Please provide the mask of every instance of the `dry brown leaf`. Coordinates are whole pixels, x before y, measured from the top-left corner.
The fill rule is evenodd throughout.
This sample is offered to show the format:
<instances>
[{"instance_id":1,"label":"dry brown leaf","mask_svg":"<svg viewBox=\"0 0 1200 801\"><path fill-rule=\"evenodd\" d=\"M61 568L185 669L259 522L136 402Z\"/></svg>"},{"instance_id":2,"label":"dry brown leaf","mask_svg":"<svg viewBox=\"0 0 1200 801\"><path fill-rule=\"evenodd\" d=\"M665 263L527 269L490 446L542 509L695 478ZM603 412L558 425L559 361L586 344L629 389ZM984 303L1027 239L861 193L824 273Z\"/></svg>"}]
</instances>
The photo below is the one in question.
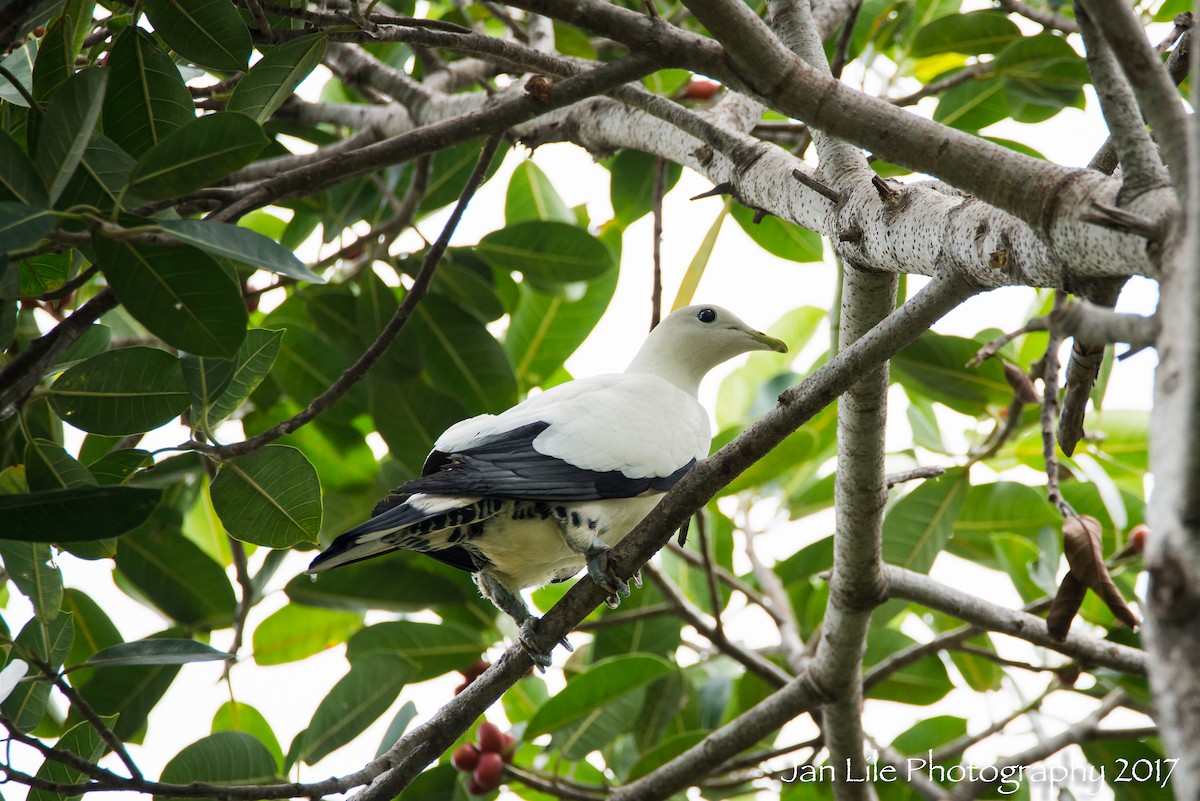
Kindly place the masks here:
<instances>
[{"instance_id":1,"label":"dry brown leaf","mask_svg":"<svg viewBox=\"0 0 1200 801\"><path fill-rule=\"evenodd\" d=\"M1130 628L1136 628L1140 621L1130 608L1112 580L1102 555L1102 527L1098 520L1089 516L1076 516L1065 518L1063 526L1063 543L1064 553L1070 566L1070 572L1080 583L1096 592L1119 621Z\"/></svg>"},{"instance_id":2,"label":"dry brown leaf","mask_svg":"<svg viewBox=\"0 0 1200 801\"><path fill-rule=\"evenodd\" d=\"M1042 402L1042 398L1037 391L1033 383L1025 372L1015 365L1002 361L1005 377L1012 388L1017 399L1026 404L1037 404Z\"/></svg>"},{"instance_id":3,"label":"dry brown leaf","mask_svg":"<svg viewBox=\"0 0 1200 801\"><path fill-rule=\"evenodd\" d=\"M1046 621L1049 635L1057 641L1061 642L1065 640L1072 623L1082 604L1087 588L1077 579L1073 573L1068 572L1061 584L1049 611Z\"/></svg>"}]
</instances>

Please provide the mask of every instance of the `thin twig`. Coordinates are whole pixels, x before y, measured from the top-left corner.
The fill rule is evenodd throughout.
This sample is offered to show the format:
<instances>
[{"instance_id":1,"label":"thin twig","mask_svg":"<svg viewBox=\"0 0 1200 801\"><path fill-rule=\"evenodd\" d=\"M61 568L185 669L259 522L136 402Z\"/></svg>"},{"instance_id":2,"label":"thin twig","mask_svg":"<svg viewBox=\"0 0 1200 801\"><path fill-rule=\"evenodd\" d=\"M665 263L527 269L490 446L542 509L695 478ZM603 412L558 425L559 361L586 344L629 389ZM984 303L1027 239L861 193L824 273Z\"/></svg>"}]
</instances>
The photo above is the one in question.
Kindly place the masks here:
<instances>
[{"instance_id":1,"label":"thin twig","mask_svg":"<svg viewBox=\"0 0 1200 801\"><path fill-rule=\"evenodd\" d=\"M721 594L716 575L716 564L713 554L713 546L709 536L706 514L702 511L695 515L698 542L704 563L703 571L706 581L711 609L710 613L714 620L716 634L722 640L726 639L721 613L723 607Z\"/></svg>"},{"instance_id":2,"label":"thin twig","mask_svg":"<svg viewBox=\"0 0 1200 801\"><path fill-rule=\"evenodd\" d=\"M655 166L652 201L653 207L653 231L652 248L653 270L651 298L651 317L650 330L654 329L662 318L662 277L661 244L663 229L663 197L665 189L666 160L658 156Z\"/></svg>"},{"instance_id":3,"label":"thin twig","mask_svg":"<svg viewBox=\"0 0 1200 801\"><path fill-rule=\"evenodd\" d=\"M1059 468L1055 432L1057 420L1060 361L1058 351L1063 339L1062 334L1051 331L1045 354L1042 360L1043 398L1041 413L1041 424L1048 499L1064 517L1074 517L1077 513L1061 494L1059 487ZM1055 311L1059 310L1066 301L1066 293L1056 289L1054 307Z\"/></svg>"},{"instance_id":4,"label":"thin twig","mask_svg":"<svg viewBox=\"0 0 1200 801\"><path fill-rule=\"evenodd\" d=\"M242 644L247 620L250 612L259 599L258 595L248 568L247 554L241 541L229 536L228 541L237 582L240 589L240 598L236 610L233 623L233 639L228 652L236 656ZM230 660L225 663L222 679L228 678L235 660Z\"/></svg>"}]
</instances>

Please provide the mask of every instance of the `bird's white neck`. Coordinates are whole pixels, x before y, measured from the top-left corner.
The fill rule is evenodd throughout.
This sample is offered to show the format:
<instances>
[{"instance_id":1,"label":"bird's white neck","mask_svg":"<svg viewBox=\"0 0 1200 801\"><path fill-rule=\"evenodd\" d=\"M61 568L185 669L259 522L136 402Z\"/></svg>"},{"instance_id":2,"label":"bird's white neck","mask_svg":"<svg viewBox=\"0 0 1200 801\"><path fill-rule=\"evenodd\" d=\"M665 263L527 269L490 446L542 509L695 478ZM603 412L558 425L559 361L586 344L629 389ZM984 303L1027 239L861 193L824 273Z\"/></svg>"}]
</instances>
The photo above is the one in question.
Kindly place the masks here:
<instances>
[{"instance_id":1,"label":"bird's white neck","mask_svg":"<svg viewBox=\"0 0 1200 801\"><path fill-rule=\"evenodd\" d=\"M681 348L675 348L665 353L663 345L669 344L651 337L647 340L626 369L625 373L638 373L655 375L669 382L694 397L698 395L699 386L703 378L715 365L706 353L693 351L689 352Z\"/></svg>"}]
</instances>

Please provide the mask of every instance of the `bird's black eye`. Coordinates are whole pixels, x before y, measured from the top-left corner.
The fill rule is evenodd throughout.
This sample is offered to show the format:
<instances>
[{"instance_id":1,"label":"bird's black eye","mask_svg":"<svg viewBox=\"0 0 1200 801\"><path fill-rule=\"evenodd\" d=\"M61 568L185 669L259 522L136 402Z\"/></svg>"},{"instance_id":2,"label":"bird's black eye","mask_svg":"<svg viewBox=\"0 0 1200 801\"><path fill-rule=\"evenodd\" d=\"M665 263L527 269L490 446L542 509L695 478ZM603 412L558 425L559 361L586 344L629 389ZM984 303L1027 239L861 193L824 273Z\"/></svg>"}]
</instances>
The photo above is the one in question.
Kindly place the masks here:
<instances>
[{"instance_id":1,"label":"bird's black eye","mask_svg":"<svg viewBox=\"0 0 1200 801\"><path fill-rule=\"evenodd\" d=\"M717 317L715 310L708 308L702 308L697 315L697 319L704 323L712 323Z\"/></svg>"}]
</instances>

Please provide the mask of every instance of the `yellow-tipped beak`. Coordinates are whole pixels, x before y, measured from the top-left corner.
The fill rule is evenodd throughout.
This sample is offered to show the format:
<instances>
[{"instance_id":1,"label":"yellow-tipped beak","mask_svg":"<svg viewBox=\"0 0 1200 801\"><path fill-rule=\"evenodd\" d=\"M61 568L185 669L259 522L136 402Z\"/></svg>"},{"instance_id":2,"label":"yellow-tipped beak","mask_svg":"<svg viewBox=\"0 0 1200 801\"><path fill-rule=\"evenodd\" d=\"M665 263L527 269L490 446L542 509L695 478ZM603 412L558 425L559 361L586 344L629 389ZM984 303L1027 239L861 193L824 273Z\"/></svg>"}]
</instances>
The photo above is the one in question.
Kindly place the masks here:
<instances>
[{"instance_id":1,"label":"yellow-tipped beak","mask_svg":"<svg viewBox=\"0 0 1200 801\"><path fill-rule=\"evenodd\" d=\"M788 352L788 347L784 342L778 339L771 337L764 333L756 331L748 331L749 336L756 341L762 344L766 349L780 353L784 353Z\"/></svg>"}]
</instances>

